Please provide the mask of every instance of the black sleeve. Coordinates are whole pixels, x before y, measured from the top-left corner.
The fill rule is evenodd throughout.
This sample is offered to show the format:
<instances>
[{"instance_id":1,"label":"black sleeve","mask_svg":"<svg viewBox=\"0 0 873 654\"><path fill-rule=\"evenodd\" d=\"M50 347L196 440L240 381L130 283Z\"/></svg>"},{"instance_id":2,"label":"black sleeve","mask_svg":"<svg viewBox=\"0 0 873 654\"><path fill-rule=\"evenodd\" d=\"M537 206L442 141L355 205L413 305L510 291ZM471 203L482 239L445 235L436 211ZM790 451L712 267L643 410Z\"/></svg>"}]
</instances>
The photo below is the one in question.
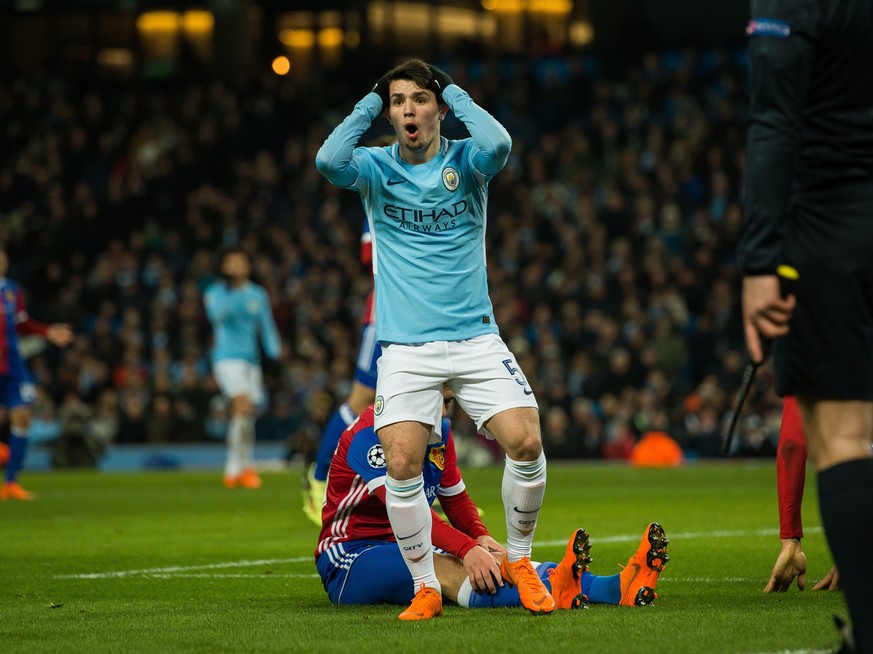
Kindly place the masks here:
<instances>
[{"instance_id":1,"label":"black sleeve","mask_svg":"<svg viewBox=\"0 0 873 654\"><path fill-rule=\"evenodd\" d=\"M782 233L801 137L803 112L811 75L819 12L816 0L751 0L751 19L746 31L749 37L748 50L751 70L750 113L746 144L745 203L743 226L739 244L738 261L741 270L746 275L772 273L781 262Z\"/></svg>"}]
</instances>

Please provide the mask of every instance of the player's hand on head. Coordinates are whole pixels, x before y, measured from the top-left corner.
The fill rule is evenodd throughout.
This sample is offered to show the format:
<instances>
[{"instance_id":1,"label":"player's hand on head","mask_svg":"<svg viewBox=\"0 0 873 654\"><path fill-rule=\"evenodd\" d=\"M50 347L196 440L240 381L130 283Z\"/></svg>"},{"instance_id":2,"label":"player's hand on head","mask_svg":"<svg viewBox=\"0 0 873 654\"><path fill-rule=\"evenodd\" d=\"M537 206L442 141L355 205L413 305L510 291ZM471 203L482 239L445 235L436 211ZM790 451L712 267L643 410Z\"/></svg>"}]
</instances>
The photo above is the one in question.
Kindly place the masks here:
<instances>
[{"instance_id":1,"label":"player's hand on head","mask_svg":"<svg viewBox=\"0 0 873 654\"><path fill-rule=\"evenodd\" d=\"M497 587L503 585L502 577L499 568L492 555L484 547L476 545L469 550L463 559L463 564L473 589L478 592L486 592L492 594L497 591Z\"/></svg>"},{"instance_id":2,"label":"player's hand on head","mask_svg":"<svg viewBox=\"0 0 873 654\"><path fill-rule=\"evenodd\" d=\"M824 578L817 583L813 588L813 590L840 590L840 581L839 572L836 566L832 566Z\"/></svg>"},{"instance_id":3,"label":"player's hand on head","mask_svg":"<svg viewBox=\"0 0 873 654\"><path fill-rule=\"evenodd\" d=\"M389 100L389 91L390 81L387 75L383 75L375 84L372 89L371 92L375 93L381 97L383 102L383 109L387 109Z\"/></svg>"},{"instance_id":4,"label":"player's hand on head","mask_svg":"<svg viewBox=\"0 0 873 654\"><path fill-rule=\"evenodd\" d=\"M442 95L443 92L447 86L454 83L451 77L443 70L429 63L429 65L433 78L433 86L431 90L433 90L439 102L444 102Z\"/></svg>"},{"instance_id":5,"label":"player's hand on head","mask_svg":"<svg viewBox=\"0 0 873 654\"><path fill-rule=\"evenodd\" d=\"M59 347L64 347L70 344L74 338L74 334L70 325L63 323L56 323L48 326L46 332L46 338L53 344Z\"/></svg>"},{"instance_id":6,"label":"player's hand on head","mask_svg":"<svg viewBox=\"0 0 873 654\"><path fill-rule=\"evenodd\" d=\"M798 539L782 539L782 547L772 570L770 579L765 587L764 592L784 592L788 590L795 579L799 590L804 590L807 565L806 556Z\"/></svg>"}]
</instances>

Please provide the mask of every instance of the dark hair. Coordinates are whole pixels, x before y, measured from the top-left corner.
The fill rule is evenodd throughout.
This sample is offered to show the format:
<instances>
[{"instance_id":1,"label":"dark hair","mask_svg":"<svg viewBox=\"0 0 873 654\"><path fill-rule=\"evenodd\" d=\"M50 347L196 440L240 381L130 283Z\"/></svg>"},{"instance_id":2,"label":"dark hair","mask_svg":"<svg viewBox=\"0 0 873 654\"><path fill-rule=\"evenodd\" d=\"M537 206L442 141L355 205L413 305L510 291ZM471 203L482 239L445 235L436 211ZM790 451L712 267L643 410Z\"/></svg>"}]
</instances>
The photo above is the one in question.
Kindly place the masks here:
<instances>
[{"instance_id":1,"label":"dark hair","mask_svg":"<svg viewBox=\"0 0 873 654\"><path fill-rule=\"evenodd\" d=\"M434 76L432 70L428 64L419 59L410 59L392 68L385 76L388 82L396 80L407 80L411 81L421 88L434 90Z\"/></svg>"}]
</instances>

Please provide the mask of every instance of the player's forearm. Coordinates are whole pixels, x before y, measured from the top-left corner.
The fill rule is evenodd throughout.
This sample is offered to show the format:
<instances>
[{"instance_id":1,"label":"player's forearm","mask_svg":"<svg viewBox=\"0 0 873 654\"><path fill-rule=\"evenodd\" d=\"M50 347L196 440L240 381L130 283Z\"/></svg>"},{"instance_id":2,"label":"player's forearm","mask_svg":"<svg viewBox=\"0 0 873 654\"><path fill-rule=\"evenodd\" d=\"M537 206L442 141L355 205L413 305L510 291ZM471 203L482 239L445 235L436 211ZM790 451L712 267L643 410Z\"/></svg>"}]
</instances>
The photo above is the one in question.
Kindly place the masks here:
<instances>
[{"instance_id":1,"label":"player's forearm","mask_svg":"<svg viewBox=\"0 0 873 654\"><path fill-rule=\"evenodd\" d=\"M431 510L432 520L432 544L461 559L474 547L478 545L477 541L453 527L440 518L433 510Z\"/></svg>"},{"instance_id":2,"label":"player's forearm","mask_svg":"<svg viewBox=\"0 0 873 654\"><path fill-rule=\"evenodd\" d=\"M475 504L465 490L458 494L448 497L440 496L440 503L452 525L463 533L474 539L490 534L482 522Z\"/></svg>"},{"instance_id":3,"label":"player's forearm","mask_svg":"<svg viewBox=\"0 0 873 654\"><path fill-rule=\"evenodd\" d=\"M261 329L264 351L267 357L275 360L279 358L281 354L281 341L275 321L269 309L262 317L262 322Z\"/></svg>"},{"instance_id":4,"label":"player's forearm","mask_svg":"<svg viewBox=\"0 0 873 654\"><path fill-rule=\"evenodd\" d=\"M20 322L16 324L16 332L22 335L29 335L46 336L48 329L48 324L37 321L29 317L26 317Z\"/></svg>"},{"instance_id":5,"label":"player's forearm","mask_svg":"<svg viewBox=\"0 0 873 654\"><path fill-rule=\"evenodd\" d=\"M507 131L491 114L475 103L467 93L455 84L451 84L443 92L442 96L444 100L459 119L464 123L479 151L474 158L474 164L479 171L488 175L493 175L500 171L507 161L511 148L511 138Z\"/></svg>"},{"instance_id":6,"label":"player's forearm","mask_svg":"<svg viewBox=\"0 0 873 654\"><path fill-rule=\"evenodd\" d=\"M381 97L374 93L369 93L356 104L351 114L336 127L321 147L316 156L316 168L332 183L341 187L347 187L354 183L358 175L358 171L352 159L354 149L365 131L370 127L374 118L381 112L383 103Z\"/></svg>"}]
</instances>

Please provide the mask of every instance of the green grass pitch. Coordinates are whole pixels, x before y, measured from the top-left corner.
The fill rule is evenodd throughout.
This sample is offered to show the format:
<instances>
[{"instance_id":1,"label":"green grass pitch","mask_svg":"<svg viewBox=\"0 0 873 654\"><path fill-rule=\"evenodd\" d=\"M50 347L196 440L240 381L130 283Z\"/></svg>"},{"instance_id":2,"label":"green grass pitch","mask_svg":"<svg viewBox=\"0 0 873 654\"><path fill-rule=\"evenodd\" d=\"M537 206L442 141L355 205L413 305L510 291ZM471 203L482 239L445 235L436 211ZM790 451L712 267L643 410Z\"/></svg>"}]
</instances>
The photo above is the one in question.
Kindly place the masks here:
<instances>
[{"instance_id":1,"label":"green grass pitch","mask_svg":"<svg viewBox=\"0 0 873 654\"><path fill-rule=\"evenodd\" d=\"M225 490L217 472L119 474L59 473L25 475L24 481L38 496L36 503L0 502L0 650L7 652L432 652L442 654L592 652L644 652L648 654L719 652L758 653L832 651L838 642L831 615L846 615L841 593L807 591L765 596L762 591L778 549L774 465L733 462L693 465L677 470L640 470L608 465L550 464L546 500L535 538L534 559L557 560L572 529L583 526L592 534L593 573L612 574L632 554L648 521L660 520L670 538L671 561L660 578L656 606L643 608L599 606L535 618L522 609L468 610L449 605L441 618L425 623L400 623L394 606L336 608L330 604L315 573L312 557L317 531L300 512L299 471L266 473L260 491ZM500 468L466 471L468 491L485 511L485 521L498 541L505 538L500 497ZM814 480L809 478L804 513L810 585L831 566L815 503Z\"/></svg>"}]
</instances>

